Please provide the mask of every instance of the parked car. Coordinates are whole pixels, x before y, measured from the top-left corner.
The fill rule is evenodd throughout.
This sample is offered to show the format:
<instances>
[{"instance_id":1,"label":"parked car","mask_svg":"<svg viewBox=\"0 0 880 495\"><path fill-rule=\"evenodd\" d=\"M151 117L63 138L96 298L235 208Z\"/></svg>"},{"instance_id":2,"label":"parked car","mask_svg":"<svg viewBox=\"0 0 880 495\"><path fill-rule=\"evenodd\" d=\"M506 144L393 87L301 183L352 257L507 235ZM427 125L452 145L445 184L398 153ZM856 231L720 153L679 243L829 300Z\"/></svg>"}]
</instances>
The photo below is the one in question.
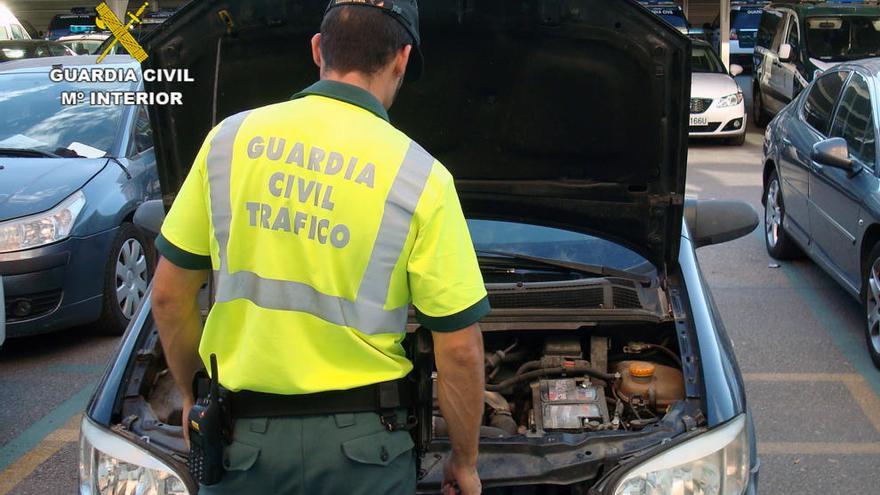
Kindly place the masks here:
<instances>
[{"instance_id":1,"label":"parked car","mask_svg":"<svg viewBox=\"0 0 880 495\"><path fill-rule=\"evenodd\" d=\"M763 6L769 2L753 2L731 6L730 15L729 50L731 63L735 63L745 68L752 68L758 28L763 11ZM717 15L709 28L712 33L712 43L716 51L720 53L720 19Z\"/></svg>"},{"instance_id":2,"label":"parked car","mask_svg":"<svg viewBox=\"0 0 880 495\"><path fill-rule=\"evenodd\" d=\"M693 26L688 20L681 6L670 0L640 0L640 3L653 13L664 20L682 33L697 41L706 41L707 33L703 27Z\"/></svg>"},{"instance_id":3,"label":"parked car","mask_svg":"<svg viewBox=\"0 0 880 495\"><path fill-rule=\"evenodd\" d=\"M51 67L88 68L95 66L95 56L45 58L8 62L0 65L0 198L0 274L5 291L6 334L10 338L64 329L75 325L97 322L100 330L110 334L121 334L144 295L152 270L144 237L131 223L136 208L143 201L160 197L151 129L145 107L130 106L61 105L59 94L63 91L82 91L86 100L92 92L136 90L140 83L51 83L48 75ZM99 67L140 69L129 57L107 57Z\"/></svg>"},{"instance_id":4,"label":"parked car","mask_svg":"<svg viewBox=\"0 0 880 495\"><path fill-rule=\"evenodd\" d=\"M431 151L452 171L477 250L493 310L482 322L487 356L508 348L510 359L491 377L496 407L510 406L515 425L481 428L480 476L487 493L671 493L680 485L722 487L730 494L757 493L758 459L742 380L731 345L696 260L694 248L746 235L759 223L753 208L741 202L700 202L684 207L690 42L630 0L569 1L582 15L550 19L553 29L535 30L533 10L511 2L460 3L424 0L420 4L424 40L445 40L431 45L430 65L418 86L404 86L392 111L395 124ZM203 85L147 82L148 91L183 90L186 105L152 109L157 156L166 205L171 203L210 127L224 118L250 108L288 100L291 88L306 87L317 75L306 41L319 26L324 5L286 0L250 4L229 0L196 0L186 5L145 43L145 68L191 67L196 80L221 89L222 99L203 98ZM166 368L148 298L135 317L85 413L81 430L80 482L84 493L108 492L195 493L197 486L184 467L188 453L181 431L181 403ZM615 397L613 388L573 373L563 379L527 380L509 390L498 381L513 376L523 361L542 359L628 373L632 359L668 375L648 410ZM419 492L438 492L450 444L430 400L432 362L415 319L410 319L406 342L424 392L418 409L421 464ZM572 415L566 417L539 392L541 386L574 386L589 390L572 410L593 410L594 424ZM138 209L141 225L155 233L161 220L162 203L152 201ZM234 57L234 63L203 64L219 43L226 51L247 46L247 57ZM229 470L248 470L258 453L230 458ZM195 35L201 42L182 51L169 47ZM299 14L285 23L275 23L273 13L294 11ZM216 21L219 11L235 21L235 33ZM248 450L245 444L233 442L228 452ZM481 50L461 50L475 42ZM595 120L584 115L612 115Z\"/></svg>"},{"instance_id":5,"label":"parked car","mask_svg":"<svg viewBox=\"0 0 880 495\"><path fill-rule=\"evenodd\" d=\"M825 72L775 118L766 129L764 143L764 195L767 252L776 259L788 259L805 253L864 306L865 330L868 350L875 364L880 368L880 205L877 153L877 120L880 101L876 92L880 60L876 58L839 65Z\"/></svg>"},{"instance_id":6,"label":"parked car","mask_svg":"<svg viewBox=\"0 0 880 495\"><path fill-rule=\"evenodd\" d=\"M59 37L58 42L66 46L78 55L99 54L98 49L107 39L111 38L110 33L92 33L88 34L82 34Z\"/></svg>"},{"instance_id":7,"label":"parked car","mask_svg":"<svg viewBox=\"0 0 880 495\"><path fill-rule=\"evenodd\" d=\"M753 121L762 128L776 114L791 101L820 73L842 62L871 57L880 55L880 7L875 4L833 3L811 3L805 2L772 4L765 9L762 15L754 57L753 84Z\"/></svg>"},{"instance_id":8,"label":"parked car","mask_svg":"<svg viewBox=\"0 0 880 495\"><path fill-rule=\"evenodd\" d=\"M46 38L50 40L56 40L62 37L74 34L82 34L102 31L96 24L97 14L93 9L75 8L68 13L64 14L57 14L51 19L47 29Z\"/></svg>"},{"instance_id":9,"label":"parked car","mask_svg":"<svg viewBox=\"0 0 880 495\"><path fill-rule=\"evenodd\" d=\"M744 100L742 92L734 77L742 73L742 67L733 63L729 73L721 60L708 43L695 41L692 48L691 61L692 70L691 81L689 136L693 138L726 138L728 145L742 145L745 141L746 121Z\"/></svg>"},{"instance_id":10,"label":"parked car","mask_svg":"<svg viewBox=\"0 0 880 495\"><path fill-rule=\"evenodd\" d=\"M4 62L15 60L47 57L66 56L73 56L77 55L73 50L60 43L51 41L26 39L24 40L0 41L0 62Z\"/></svg>"},{"instance_id":11,"label":"parked car","mask_svg":"<svg viewBox=\"0 0 880 495\"><path fill-rule=\"evenodd\" d=\"M147 35L155 30L167 19L175 12L171 10L162 10L158 12L146 14L142 17L142 23L135 25L130 28L130 32L133 38L141 44ZM109 54L125 55L129 55L127 49L120 43L114 43L114 38L108 38L96 49L95 53L102 53L109 47L110 49Z\"/></svg>"},{"instance_id":12,"label":"parked car","mask_svg":"<svg viewBox=\"0 0 880 495\"><path fill-rule=\"evenodd\" d=\"M0 41L9 40L19 40L30 39L31 37L28 32L18 19L14 15L4 4L0 3Z\"/></svg>"}]
</instances>

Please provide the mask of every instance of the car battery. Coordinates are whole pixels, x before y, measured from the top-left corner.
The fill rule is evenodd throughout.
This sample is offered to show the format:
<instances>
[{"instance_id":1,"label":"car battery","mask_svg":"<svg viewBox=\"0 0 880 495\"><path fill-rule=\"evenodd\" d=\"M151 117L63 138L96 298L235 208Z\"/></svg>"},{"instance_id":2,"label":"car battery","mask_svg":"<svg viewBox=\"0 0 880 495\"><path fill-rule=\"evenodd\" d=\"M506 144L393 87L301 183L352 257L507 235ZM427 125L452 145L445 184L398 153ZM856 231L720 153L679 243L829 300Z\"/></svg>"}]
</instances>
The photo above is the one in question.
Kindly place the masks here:
<instances>
[{"instance_id":1,"label":"car battery","mask_svg":"<svg viewBox=\"0 0 880 495\"><path fill-rule=\"evenodd\" d=\"M603 388L592 384L588 378L562 378L560 379L544 379L531 384L533 395L534 422L532 430L536 432L553 431L560 431L579 432L592 429L590 423L594 421L593 427L609 422L609 415Z\"/></svg>"}]
</instances>

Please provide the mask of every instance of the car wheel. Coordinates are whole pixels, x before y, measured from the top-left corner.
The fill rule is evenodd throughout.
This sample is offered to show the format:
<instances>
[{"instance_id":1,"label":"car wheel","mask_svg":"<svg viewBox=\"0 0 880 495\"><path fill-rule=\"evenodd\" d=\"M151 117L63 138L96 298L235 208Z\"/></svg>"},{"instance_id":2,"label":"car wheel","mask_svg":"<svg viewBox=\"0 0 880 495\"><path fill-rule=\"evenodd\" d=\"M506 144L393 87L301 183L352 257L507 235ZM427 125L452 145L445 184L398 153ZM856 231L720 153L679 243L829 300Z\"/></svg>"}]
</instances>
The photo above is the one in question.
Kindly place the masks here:
<instances>
[{"instance_id":1,"label":"car wheel","mask_svg":"<svg viewBox=\"0 0 880 495\"><path fill-rule=\"evenodd\" d=\"M102 313L98 326L101 333L121 336L146 294L147 286L152 275L152 268L144 239L140 232L130 223L123 223L111 247L104 274L103 305Z\"/></svg>"},{"instance_id":2,"label":"car wheel","mask_svg":"<svg viewBox=\"0 0 880 495\"><path fill-rule=\"evenodd\" d=\"M770 120L771 120L765 109L762 95L759 86L755 85L753 90L752 105L752 117L755 125L761 128L766 127Z\"/></svg>"},{"instance_id":3,"label":"car wheel","mask_svg":"<svg viewBox=\"0 0 880 495\"><path fill-rule=\"evenodd\" d=\"M863 282L862 298L865 317L865 330L867 347L870 355L876 367L880 368L880 244L876 244L868 257Z\"/></svg>"},{"instance_id":4,"label":"car wheel","mask_svg":"<svg viewBox=\"0 0 880 495\"><path fill-rule=\"evenodd\" d=\"M764 195L765 215L765 242L768 254L773 258L781 260L794 258L798 253L798 248L788 236L784 229L783 221L785 213L781 185L775 170L769 177Z\"/></svg>"},{"instance_id":5,"label":"car wheel","mask_svg":"<svg viewBox=\"0 0 880 495\"><path fill-rule=\"evenodd\" d=\"M744 132L739 135L726 140L726 144L732 146L741 146L745 144L746 138L746 133Z\"/></svg>"}]
</instances>

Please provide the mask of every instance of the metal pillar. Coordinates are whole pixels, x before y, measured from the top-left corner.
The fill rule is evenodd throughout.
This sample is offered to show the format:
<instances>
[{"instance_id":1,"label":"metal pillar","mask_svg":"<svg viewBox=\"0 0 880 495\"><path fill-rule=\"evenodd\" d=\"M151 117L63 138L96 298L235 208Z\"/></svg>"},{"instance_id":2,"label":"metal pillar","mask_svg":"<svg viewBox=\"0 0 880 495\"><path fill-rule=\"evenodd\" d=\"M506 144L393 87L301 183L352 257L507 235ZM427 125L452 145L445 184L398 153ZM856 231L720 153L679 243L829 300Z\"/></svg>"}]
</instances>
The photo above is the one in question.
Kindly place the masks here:
<instances>
[{"instance_id":1,"label":"metal pillar","mask_svg":"<svg viewBox=\"0 0 880 495\"><path fill-rule=\"evenodd\" d=\"M730 50L729 46L730 28L730 0L720 0L720 4L719 27L720 31L719 35L720 43L720 56L725 66L729 71L730 63Z\"/></svg>"},{"instance_id":2,"label":"metal pillar","mask_svg":"<svg viewBox=\"0 0 880 495\"><path fill-rule=\"evenodd\" d=\"M127 21L127 15L126 15L128 4L128 0L109 0L106 2L108 6L122 23L125 24Z\"/></svg>"},{"instance_id":3,"label":"metal pillar","mask_svg":"<svg viewBox=\"0 0 880 495\"><path fill-rule=\"evenodd\" d=\"M689 8L689 0L681 0L681 6L686 18L690 19Z\"/></svg>"}]
</instances>

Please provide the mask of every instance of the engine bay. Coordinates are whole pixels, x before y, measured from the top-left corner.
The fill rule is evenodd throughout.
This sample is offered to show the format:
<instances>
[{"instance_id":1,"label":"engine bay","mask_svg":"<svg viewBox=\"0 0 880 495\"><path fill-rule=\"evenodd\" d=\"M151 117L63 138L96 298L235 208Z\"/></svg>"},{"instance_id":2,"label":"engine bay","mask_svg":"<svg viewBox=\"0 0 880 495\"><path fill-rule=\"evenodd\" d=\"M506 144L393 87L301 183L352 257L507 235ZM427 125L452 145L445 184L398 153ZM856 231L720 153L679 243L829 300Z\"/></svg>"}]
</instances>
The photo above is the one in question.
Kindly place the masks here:
<instances>
[{"instance_id":1,"label":"engine bay","mask_svg":"<svg viewBox=\"0 0 880 495\"><path fill-rule=\"evenodd\" d=\"M484 393L484 418L480 438L542 437L556 433L582 433L619 430L636 431L659 421L671 405L685 398L685 390L680 358L670 337L654 342L576 333L524 332L515 336L500 332L486 335L486 389ZM436 398L436 372L432 376L433 390L432 437L441 438L449 434Z\"/></svg>"}]
</instances>

